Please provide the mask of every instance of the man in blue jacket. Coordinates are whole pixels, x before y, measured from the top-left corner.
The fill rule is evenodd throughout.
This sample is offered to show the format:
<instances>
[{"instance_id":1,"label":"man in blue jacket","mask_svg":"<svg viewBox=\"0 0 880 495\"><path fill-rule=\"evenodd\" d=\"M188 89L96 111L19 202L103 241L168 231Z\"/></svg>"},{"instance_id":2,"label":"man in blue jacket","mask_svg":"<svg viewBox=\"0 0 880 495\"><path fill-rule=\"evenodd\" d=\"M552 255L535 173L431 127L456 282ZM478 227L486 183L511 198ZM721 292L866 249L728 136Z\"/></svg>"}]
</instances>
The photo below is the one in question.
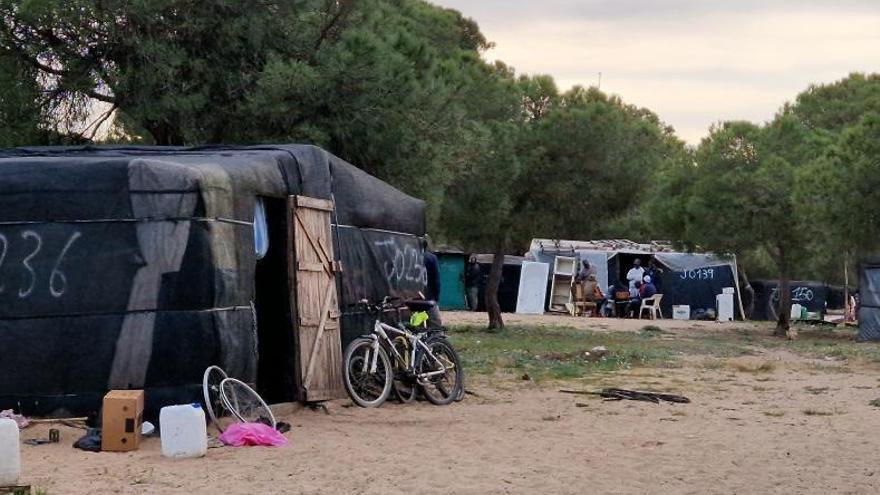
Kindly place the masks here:
<instances>
[{"instance_id":1,"label":"man in blue jacket","mask_svg":"<svg viewBox=\"0 0 880 495\"><path fill-rule=\"evenodd\" d=\"M439 264L437 257L428 248L428 241L423 239L424 257L424 265L427 277L427 283L425 297L429 300L435 301L435 306L428 312L429 320L429 324L441 327L442 323L439 310L439 303L441 292L441 286Z\"/></svg>"}]
</instances>

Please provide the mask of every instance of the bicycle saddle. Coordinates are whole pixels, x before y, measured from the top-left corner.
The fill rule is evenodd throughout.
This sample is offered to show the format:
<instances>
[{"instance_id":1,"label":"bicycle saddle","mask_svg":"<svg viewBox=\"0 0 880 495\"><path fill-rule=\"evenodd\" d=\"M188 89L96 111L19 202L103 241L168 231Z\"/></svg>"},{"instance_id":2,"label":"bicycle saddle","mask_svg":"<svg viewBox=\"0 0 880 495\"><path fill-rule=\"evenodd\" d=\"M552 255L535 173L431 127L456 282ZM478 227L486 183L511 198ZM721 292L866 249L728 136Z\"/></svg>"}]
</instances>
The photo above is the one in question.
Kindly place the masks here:
<instances>
[{"instance_id":1,"label":"bicycle saddle","mask_svg":"<svg viewBox=\"0 0 880 495\"><path fill-rule=\"evenodd\" d=\"M433 300L407 300L405 303L408 308L412 311L428 311L433 308L436 304Z\"/></svg>"}]
</instances>

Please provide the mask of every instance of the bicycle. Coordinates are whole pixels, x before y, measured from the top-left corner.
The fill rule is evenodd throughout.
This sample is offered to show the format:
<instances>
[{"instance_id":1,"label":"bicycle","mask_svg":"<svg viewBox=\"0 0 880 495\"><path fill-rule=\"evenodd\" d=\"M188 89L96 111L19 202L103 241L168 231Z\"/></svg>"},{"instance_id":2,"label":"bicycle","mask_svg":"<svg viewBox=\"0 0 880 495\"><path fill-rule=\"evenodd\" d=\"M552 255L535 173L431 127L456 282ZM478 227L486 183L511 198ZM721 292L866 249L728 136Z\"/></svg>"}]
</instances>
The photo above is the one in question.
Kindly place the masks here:
<instances>
[{"instance_id":1,"label":"bicycle","mask_svg":"<svg viewBox=\"0 0 880 495\"><path fill-rule=\"evenodd\" d=\"M463 371L459 356L442 331L434 331L426 325L424 313L433 307L434 301L411 300L404 303L414 314L413 323L408 327L400 323L395 326L382 322L382 316L386 311L398 308L389 303L390 298L386 297L377 305L362 299L358 304L375 318L372 332L357 339L347 346L344 356L344 380L347 391L354 402L361 407L377 407L386 401L393 388L403 402L407 402L415 398L416 393L420 390L428 401L436 405L447 405L462 395Z\"/></svg>"}]
</instances>

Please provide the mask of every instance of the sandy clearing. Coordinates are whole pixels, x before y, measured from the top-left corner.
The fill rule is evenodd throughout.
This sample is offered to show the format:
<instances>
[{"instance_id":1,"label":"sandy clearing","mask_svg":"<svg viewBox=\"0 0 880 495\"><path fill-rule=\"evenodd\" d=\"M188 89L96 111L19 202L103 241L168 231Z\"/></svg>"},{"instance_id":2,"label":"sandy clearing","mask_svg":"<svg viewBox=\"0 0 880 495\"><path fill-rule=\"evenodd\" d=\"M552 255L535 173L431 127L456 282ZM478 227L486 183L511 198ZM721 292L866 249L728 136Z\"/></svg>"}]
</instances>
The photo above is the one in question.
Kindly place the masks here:
<instances>
[{"instance_id":1,"label":"sandy clearing","mask_svg":"<svg viewBox=\"0 0 880 495\"><path fill-rule=\"evenodd\" d=\"M877 367L858 363L804 358L786 350L761 349L754 355L730 359L689 356L679 369L644 368L590 376L562 384L537 384L507 376L475 377L468 382L473 394L462 403L440 408L424 403L405 405L389 403L379 409L363 410L339 400L329 404L329 413L290 407L282 416L294 426L287 448L212 448L204 459L172 461L159 456L159 439L146 439L138 452L123 454L81 452L69 446L82 432L62 427L61 445L23 446L24 481L48 490L48 494L112 493L135 494L184 493L365 493L573 493L880 493L880 470L870 462L880 448L880 439L873 433L880 411L867 403L880 395ZM505 315L508 324L563 325L598 331L637 331L651 323L663 328L665 338L695 338L733 331L769 331L769 324L593 319L553 315L535 316ZM694 402L687 405L658 405L630 402L603 402L593 396L559 394L562 387L589 389L602 386L660 390L688 395ZM485 314L444 313L447 324L485 324ZM42 425L23 431L23 438L46 437L48 426Z\"/></svg>"},{"instance_id":2,"label":"sandy clearing","mask_svg":"<svg viewBox=\"0 0 880 495\"><path fill-rule=\"evenodd\" d=\"M555 386L512 381L493 383L485 377L474 380L471 387L478 395L450 407L435 407L422 403L408 405L388 404L372 411L346 406L346 401L331 402L328 414L303 408L286 416L294 426L288 448L211 449L204 459L169 461L159 455L159 439L147 439L137 453L84 453L69 447L80 431L62 428L62 444L23 448L24 481L48 489L49 494L112 493L135 494L184 493L357 493L372 494L401 493L697 493L877 493L880 488L880 471L872 460L880 448L880 438L873 433L880 411L867 403L880 395L876 371L846 366L832 372L791 354L775 354L740 358L714 370L696 366L670 370L645 368L603 376L604 385L667 390L690 396L692 405L659 405L631 402L604 402L589 396L560 394ZM24 438L46 436L47 425L25 430ZM775 363L769 373L738 371L757 368L764 359Z\"/></svg>"}]
</instances>

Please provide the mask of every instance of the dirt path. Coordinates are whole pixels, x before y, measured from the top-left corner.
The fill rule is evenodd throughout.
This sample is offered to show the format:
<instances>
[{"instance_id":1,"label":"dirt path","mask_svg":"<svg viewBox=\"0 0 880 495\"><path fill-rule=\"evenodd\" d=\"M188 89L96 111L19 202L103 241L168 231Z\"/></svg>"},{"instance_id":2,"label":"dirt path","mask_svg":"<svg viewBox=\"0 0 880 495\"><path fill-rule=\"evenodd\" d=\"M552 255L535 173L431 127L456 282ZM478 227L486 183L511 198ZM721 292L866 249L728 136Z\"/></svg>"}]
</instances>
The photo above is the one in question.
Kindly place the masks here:
<instances>
[{"instance_id":1,"label":"dirt path","mask_svg":"<svg viewBox=\"0 0 880 495\"><path fill-rule=\"evenodd\" d=\"M80 432L64 428L61 445L23 446L24 481L47 489L49 494L112 493L134 494L199 493L249 494L304 493L324 494L453 493L573 493L786 493L879 493L880 471L873 462L880 447L880 438L874 432L880 412L867 403L880 395L876 370L853 368L840 363L808 360L786 353L769 353L725 362L694 362L681 369L641 369L603 376L604 385L677 391L694 400L688 405L659 405L631 402L604 402L589 396L560 394L556 386L507 381L493 384L487 377L475 379L470 387L478 394L457 405L440 408L421 403L404 406L391 404L373 410L345 407L342 401L330 405L330 414L303 409L286 417L294 426L288 448L211 449L206 458L174 462L159 456L159 439L147 439L140 450L131 454L85 453L69 447ZM46 436L46 426L25 430L24 438ZM568 383L567 387L587 387L586 383Z\"/></svg>"}]
</instances>

